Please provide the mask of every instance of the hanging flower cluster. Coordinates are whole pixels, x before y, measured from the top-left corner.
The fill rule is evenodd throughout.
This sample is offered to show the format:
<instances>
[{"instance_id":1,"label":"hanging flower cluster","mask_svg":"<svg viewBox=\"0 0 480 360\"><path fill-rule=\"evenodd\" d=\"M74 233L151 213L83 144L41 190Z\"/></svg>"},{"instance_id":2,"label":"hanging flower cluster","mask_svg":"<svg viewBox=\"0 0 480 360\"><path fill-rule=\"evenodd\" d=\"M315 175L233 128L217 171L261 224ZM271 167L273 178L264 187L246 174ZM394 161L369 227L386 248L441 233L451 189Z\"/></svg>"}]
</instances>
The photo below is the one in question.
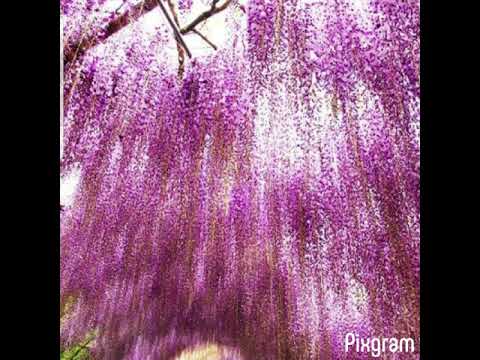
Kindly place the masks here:
<instances>
[{"instance_id":1,"label":"hanging flower cluster","mask_svg":"<svg viewBox=\"0 0 480 360\"><path fill-rule=\"evenodd\" d=\"M251 0L240 15L235 0L225 11L227 16L240 16L242 21L228 21L225 30L230 40L208 55L188 60L181 78L176 70L175 39L158 9L159 24L153 32L142 27L142 16L109 34L109 22L140 5L129 0L122 10L113 9L101 22L90 21L109 1L61 1L65 46L69 55L81 30L93 35L95 47L81 42L84 50L65 57L64 94L64 148L61 160L61 177L66 177L77 169L81 175L74 202L61 210L61 345L64 350L93 335L89 354L96 359L181 359L183 351L207 344L217 344L225 349L215 356L222 359L370 359L371 353L345 353L344 336L353 332L362 337L407 337L415 340L415 353L392 355L392 359L419 359L419 121L419 1L382 0ZM181 11L192 8L192 0L179 1Z\"/></svg>"}]
</instances>

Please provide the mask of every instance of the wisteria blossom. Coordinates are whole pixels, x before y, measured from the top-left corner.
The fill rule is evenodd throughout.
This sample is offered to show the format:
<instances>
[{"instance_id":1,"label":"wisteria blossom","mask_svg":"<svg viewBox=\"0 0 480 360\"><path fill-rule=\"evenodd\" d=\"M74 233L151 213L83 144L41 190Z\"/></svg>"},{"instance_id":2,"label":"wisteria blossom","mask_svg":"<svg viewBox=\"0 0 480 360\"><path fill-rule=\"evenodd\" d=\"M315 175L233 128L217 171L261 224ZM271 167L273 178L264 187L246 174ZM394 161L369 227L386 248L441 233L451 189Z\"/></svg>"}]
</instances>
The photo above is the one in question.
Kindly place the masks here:
<instances>
[{"instance_id":1,"label":"wisteria blossom","mask_svg":"<svg viewBox=\"0 0 480 360\"><path fill-rule=\"evenodd\" d=\"M61 352L83 343L88 358L111 360L172 360L176 359L287 360L372 359L371 352L345 352L345 336L353 332L360 338L412 338L416 346L412 353L383 353L385 359L419 359L420 182L419 0L61 0L63 63L63 101L61 181L75 183L70 200L61 204L60 275Z\"/></svg>"}]
</instances>

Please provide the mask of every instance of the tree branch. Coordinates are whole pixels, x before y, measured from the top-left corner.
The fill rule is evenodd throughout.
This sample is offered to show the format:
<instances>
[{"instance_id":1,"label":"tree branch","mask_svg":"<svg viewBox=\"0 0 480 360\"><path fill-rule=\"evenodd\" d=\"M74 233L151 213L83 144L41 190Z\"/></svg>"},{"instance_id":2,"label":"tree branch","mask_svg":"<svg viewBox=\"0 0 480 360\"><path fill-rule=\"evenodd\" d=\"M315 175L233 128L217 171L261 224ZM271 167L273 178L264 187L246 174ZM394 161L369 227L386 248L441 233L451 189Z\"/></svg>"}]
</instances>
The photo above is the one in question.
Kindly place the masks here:
<instances>
[{"instance_id":1,"label":"tree branch","mask_svg":"<svg viewBox=\"0 0 480 360\"><path fill-rule=\"evenodd\" d=\"M73 61L78 57L82 55L91 48L92 48L104 41L108 38L145 14L156 8L158 4L157 0L144 0L141 2L131 7L126 11L109 22L104 31L100 29L93 31L88 36L82 36L81 38L69 45L65 43L64 50L64 55L63 60L65 65Z\"/></svg>"},{"instance_id":2,"label":"tree branch","mask_svg":"<svg viewBox=\"0 0 480 360\"><path fill-rule=\"evenodd\" d=\"M193 29L192 32L196 34L200 37L208 44L214 49L217 50L217 49L216 45L212 43L209 39L198 31L199 30Z\"/></svg>"},{"instance_id":3,"label":"tree branch","mask_svg":"<svg viewBox=\"0 0 480 360\"><path fill-rule=\"evenodd\" d=\"M64 54L63 56L64 66L72 62L90 49L103 42L107 39L144 15L148 13L159 5L161 0L143 0L138 4L131 6L128 10L114 18L106 27L104 31L101 29L96 29L89 34L81 37L72 43L64 45ZM219 0L213 0L210 9L203 12L189 24L183 28L179 30L175 27L168 14L166 16L169 21L170 25L174 31L176 39L185 49L190 58L191 54L186 46L181 36L193 31L197 25L205 21L212 16L226 9L232 2L232 0L226 0L222 5L218 6ZM213 47L216 48L210 41L207 41L205 37L197 33L200 36ZM165 14L165 9L162 5L161 7Z\"/></svg>"},{"instance_id":4,"label":"tree branch","mask_svg":"<svg viewBox=\"0 0 480 360\"><path fill-rule=\"evenodd\" d=\"M181 35L182 34L186 34L189 32L193 31L196 26L209 18L214 15L226 9L232 1L233 0L226 0L221 6L217 7L217 4L219 0L213 0L212 5L210 9L203 12L188 25L180 30Z\"/></svg>"},{"instance_id":5,"label":"tree branch","mask_svg":"<svg viewBox=\"0 0 480 360\"><path fill-rule=\"evenodd\" d=\"M185 66L185 51L183 47L177 42L178 61L179 61L178 75L179 79L182 79L183 77ZM177 27L180 28L180 24L177 12L176 11L175 6L172 0L167 0L168 6L169 4L170 11Z\"/></svg>"},{"instance_id":6,"label":"tree branch","mask_svg":"<svg viewBox=\"0 0 480 360\"><path fill-rule=\"evenodd\" d=\"M176 39L184 49L186 52L189 58L192 56L179 31L169 15L161 1L162 0L157 0L158 3L161 9L173 31Z\"/></svg>"}]
</instances>

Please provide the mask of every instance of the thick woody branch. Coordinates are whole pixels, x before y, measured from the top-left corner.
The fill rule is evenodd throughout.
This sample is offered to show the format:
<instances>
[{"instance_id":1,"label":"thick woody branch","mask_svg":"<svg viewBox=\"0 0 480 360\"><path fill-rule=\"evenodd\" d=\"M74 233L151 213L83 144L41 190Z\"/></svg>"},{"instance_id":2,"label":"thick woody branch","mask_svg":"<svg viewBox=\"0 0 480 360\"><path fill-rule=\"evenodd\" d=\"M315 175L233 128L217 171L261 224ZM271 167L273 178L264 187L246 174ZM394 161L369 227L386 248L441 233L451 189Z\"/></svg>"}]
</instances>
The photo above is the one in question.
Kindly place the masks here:
<instances>
[{"instance_id":1,"label":"thick woody branch","mask_svg":"<svg viewBox=\"0 0 480 360\"><path fill-rule=\"evenodd\" d=\"M216 14L226 9L232 2L232 0L227 0L222 4L218 6L219 0L213 0L210 8L202 13L189 24L183 28L179 30L166 12L164 7L159 0L143 0L138 4L131 6L128 10L117 16L109 22L105 29L95 29L85 34L71 44L65 44L64 49L63 61L65 66L81 56L90 49L101 43L130 24L157 7L159 4L175 34L175 38L185 50L188 56L192 56L181 36L194 31L196 26L200 24ZM197 34L211 46L216 49L216 46L209 41L206 37L195 31L196 35Z\"/></svg>"},{"instance_id":2,"label":"thick woody branch","mask_svg":"<svg viewBox=\"0 0 480 360\"><path fill-rule=\"evenodd\" d=\"M227 0L221 5L217 7L219 0L213 0L212 5L210 9L203 12L188 25L180 30L181 35L182 34L186 34L194 30L196 26L210 18L212 16L224 10L229 6L232 1L233 0Z\"/></svg>"},{"instance_id":3,"label":"thick woody branch","mask_svg":"<svg viewBox=\"0 0 480 360\"><path fill-rule=\"evenodd\" d=\"M179 60L178 76L181 80L183 77L185 65L185 54L184 56L185 51L183 47L181 46L179 42L177 42L178 62ZM174 4L172 0L167 0L167 2L174 20L177 27L180 28L180 24L177 12Z\"/></svg>"},{"instance_id":4,"label":"thick woody branch","mask_svg":"<svg viewBox=\"0 0 480 360\"><path fill-rule=\"evenodd\" d=\"M176 26L170 17L164 6L161 1L162 0L157 0L158 3L162 11L168 22L174 33L175 37L177 41L183 48L186 52L189 58L191 58L191 54L180 33Z\"/></svg>"},{"instance_id":5,"label":"thick woody branch","mask_svg":"<svg viewBox=\"0 0 480 360\"><path fill-rule=\"evenodd\" d=\"M64 55L63 60L65 65L71 62L83 54L90 49L101 43L111 36L127 26L158 6L158 0L145 0L131 7L128 10L114 18L106 27L104 31L100 29L96 29L90 32L71 44L64 46Z\"/></svg>"}]
</instances>

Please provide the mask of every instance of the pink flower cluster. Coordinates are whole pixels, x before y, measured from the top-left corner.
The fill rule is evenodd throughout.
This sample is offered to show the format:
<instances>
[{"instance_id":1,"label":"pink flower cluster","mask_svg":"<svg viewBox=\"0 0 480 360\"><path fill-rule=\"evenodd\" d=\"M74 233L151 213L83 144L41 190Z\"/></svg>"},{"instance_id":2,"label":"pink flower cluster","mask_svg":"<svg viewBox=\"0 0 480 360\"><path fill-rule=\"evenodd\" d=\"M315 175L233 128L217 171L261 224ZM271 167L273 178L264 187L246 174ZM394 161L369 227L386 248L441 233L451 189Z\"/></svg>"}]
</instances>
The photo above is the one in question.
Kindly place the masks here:
<instances>
[{"instance_id":1,"label":"pink flower cluster","mask_svg":"<svg viewBox=\"0 0 480 360\"><path fill-rule=\"evenodd\" d=\"M420 188L419 179L419 1L365 0L360 7L350 0L250 0L242 27L225 30L238 39L204 57L187 62L184 77L180 79L164 49L175 43L171 33L160 30L154 34L141 29L142 17L66 65L64 95L64 150L61 162L62 177L79 168L81 175L73 204L61 211L61 345L65 348L83 340L87 334L96 333L90 354L97 359L173 359L185 349L206 343L217 343L239 351L225 357L232 359L367 359L367 354L345 354L343 340L346 333L355 332L363 336L410 337L419 343ZM61 1L65 37L75 37L100 1ZM419 359L419 352L401 358Z\"/></svg>"}]
</instances>

